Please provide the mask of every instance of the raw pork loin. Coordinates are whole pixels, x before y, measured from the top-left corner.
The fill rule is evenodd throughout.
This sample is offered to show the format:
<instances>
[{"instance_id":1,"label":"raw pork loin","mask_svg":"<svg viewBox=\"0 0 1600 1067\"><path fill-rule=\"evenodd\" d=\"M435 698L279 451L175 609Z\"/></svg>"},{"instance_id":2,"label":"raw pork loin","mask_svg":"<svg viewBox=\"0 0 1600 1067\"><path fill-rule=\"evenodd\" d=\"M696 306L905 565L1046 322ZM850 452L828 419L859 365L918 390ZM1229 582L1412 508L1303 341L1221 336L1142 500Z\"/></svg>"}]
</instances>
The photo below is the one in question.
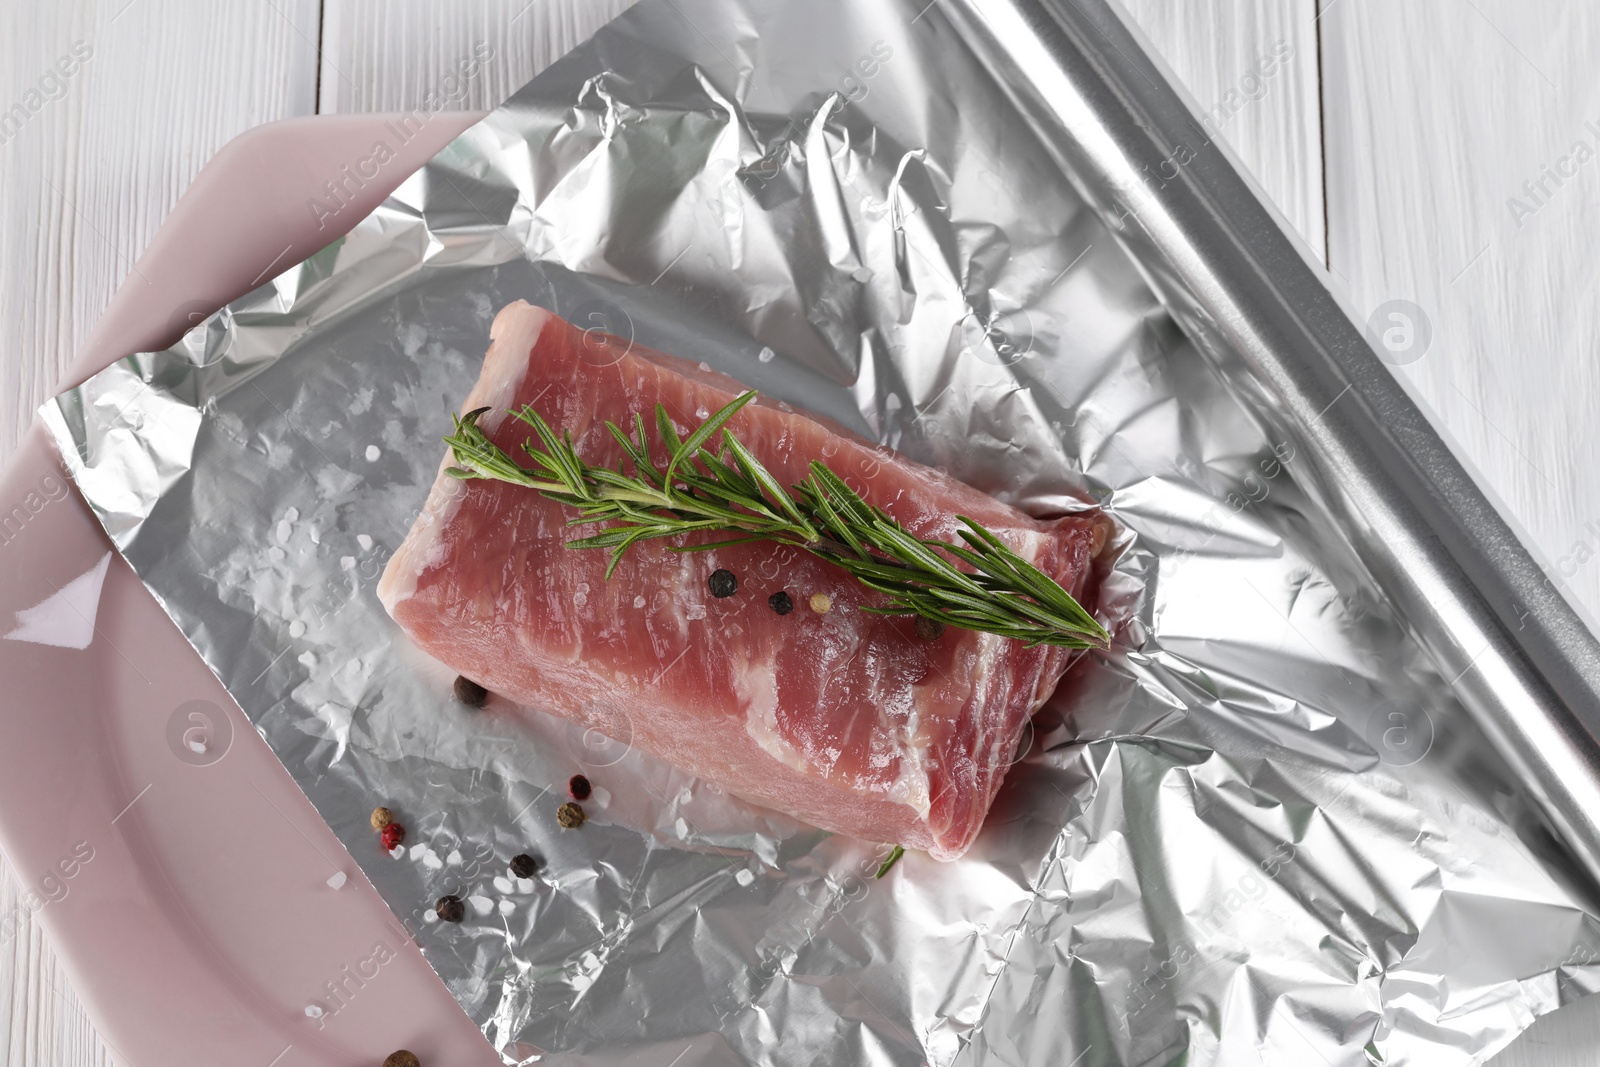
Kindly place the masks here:
<instances>
[{"instance_id":1,"label":"raw pork loin","mask_svg":"<svg viewBox=\"0 0 1600 1067\"><path fill-rule=\"evenodd\" d=\"M608 551L569 549L564 543L597 527L567 527L572 511L525 488L479 480L456 482L441 470L428 502L383 575L378 594L396 621L427 653L498 694L617 737L741 796L832 831L957 858L972 844L1030 719L1058 682L1072 652L954 628L931 641L919 639L911 617L874 615L856 609L881 600L841 570L792 548L759 542L698 553L673 553L659 540L634 545L609 581L604 576ZM505 411L531 403L555 428L570 428L579 454L590 462L615 465L621 454L603 421L631 427L638 411L651 427L660 401L685 433L742 391L737 382L696 365L570 325L549 312L518 301L498 313L483 370L462 409L492 407L479 426L515 457L532 431ZM785 485L800 481L817 457L919 537L954 539L954 515L970 515L1058 581L1088 607L1090 562L1106 540L1109 521L1096 514L1040 522L940 473L764 398L740 411L727 426ZM720 567L738 576L737 593L724 599L709 595L707 577ZM768 603L779 590L791 594L794 610L781 616ZM831 610L818 614L809 602L817 592L831 598Z\"/></svg>"}]
</instances>

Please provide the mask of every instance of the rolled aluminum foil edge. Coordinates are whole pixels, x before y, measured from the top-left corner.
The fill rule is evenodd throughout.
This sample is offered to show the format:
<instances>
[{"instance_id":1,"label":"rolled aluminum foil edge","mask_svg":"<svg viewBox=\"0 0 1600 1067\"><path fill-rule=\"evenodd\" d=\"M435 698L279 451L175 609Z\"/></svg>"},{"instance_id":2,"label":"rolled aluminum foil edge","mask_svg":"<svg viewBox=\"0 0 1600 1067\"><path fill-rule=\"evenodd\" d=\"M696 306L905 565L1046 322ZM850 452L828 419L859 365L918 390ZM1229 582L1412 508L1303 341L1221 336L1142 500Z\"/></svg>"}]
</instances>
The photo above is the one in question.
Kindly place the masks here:
<instances>
[{"instance_id":1,"label":"rolled aluminum foil edge","mask_svg":"<svg viewBox=\"0 0 1600 1067\"><path fill-rule=\"evenodd\" d=\"M1590 877L1600 883L1600 649L1593 630L1379 356L1349 305L1333 291L1331 279L1204 125L1124 17L1109 0L954 0L948 12L1001 69L1018 105L1061 130L1058 148L1069 178L1100 212L1184 328L1236 388L1262 395L1259 410L1281 414L1274 429L1306 446L1326 504L1344 519L1353 547L1386 591L1463 702L1521 776L1549 823Z\"/></svg>"}]
</instances>

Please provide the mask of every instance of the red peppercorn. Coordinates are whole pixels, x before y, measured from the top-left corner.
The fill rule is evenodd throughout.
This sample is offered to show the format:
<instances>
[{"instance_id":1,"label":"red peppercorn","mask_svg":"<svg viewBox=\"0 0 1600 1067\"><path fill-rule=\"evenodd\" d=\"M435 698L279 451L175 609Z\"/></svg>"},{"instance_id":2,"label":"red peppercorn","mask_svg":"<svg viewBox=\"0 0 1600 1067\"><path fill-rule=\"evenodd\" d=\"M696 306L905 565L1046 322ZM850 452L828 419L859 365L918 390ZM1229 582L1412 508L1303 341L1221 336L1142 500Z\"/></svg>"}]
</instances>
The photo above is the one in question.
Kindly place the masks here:
<instances>
[{"instance_id":1,"label":"red peppercorn","mask_svg":"<svg viewBox=\"0 0 1600 1067\"><path fill-rule=\"evenodd\" d=\"M405 827L397 822L391 822L381 830L380 840L385 851L392 851L403 843L406 834Z\"/></svg>"},{"instance_id":2,"label":"red peppercorn","mask_svg":"<svg viewBox=\"0 0 1600 1067\"><path fill-rule=\"evenodd\" d=\"M569 782L569 793L573 799L580 801L588 799L592 792L592 785L584 775L574 775Z\"/></svg>"}]
</instances>

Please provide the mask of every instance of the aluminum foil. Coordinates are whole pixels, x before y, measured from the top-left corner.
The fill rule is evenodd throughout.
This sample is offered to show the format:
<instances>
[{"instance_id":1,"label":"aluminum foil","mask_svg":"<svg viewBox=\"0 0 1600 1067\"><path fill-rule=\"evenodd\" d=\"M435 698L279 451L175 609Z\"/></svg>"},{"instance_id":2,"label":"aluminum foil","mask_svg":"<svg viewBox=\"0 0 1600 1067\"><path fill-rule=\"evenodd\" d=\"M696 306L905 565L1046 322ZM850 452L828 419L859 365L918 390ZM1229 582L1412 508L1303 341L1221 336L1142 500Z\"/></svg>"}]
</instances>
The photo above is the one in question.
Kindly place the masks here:
<instances>
[{"instance_id":1,"label":"aluminum foil","mask_svg":"<svg viewBox=\"0 0 1600 1067\"><path fill-rule=\"evenodd\" d=\"M350 234L217 314L171 349L128 358L42 409L70 470L119 548L261 732L507 1063L850 1064L1476 1064L1541 1014L1600 987L1600 923L1564 856L1539 830L1521 791L1306 486L1293 443L1264 433L1254 394L1226 384L1162 308L1131 258L1057 170L1040 131L1006 103L1004 68L978 60L945 10L922 0L645 0L453 143ZM879 880L886 846L835 837L740 802L633 749L548 716L455 705L448 672L409 646L376 602L374 582L432 483L452 409L475 380L494 311L521 297L578 322L707 363L1037 513L1101 503L1125 529L1106 602L1124 620L1114 650L1079 661L1039 719L971 854L949 865L911 854ZM567 776L582 771L598 786L586 827L561 832L553 819ZM411 828L403 852L381 853L366 818L382 800ZM462 925L431 922L434 898L451 891L468 902ZM504 861L527 850L547 861L536 879L512 879Z\"/></svg>"}]
</instances>

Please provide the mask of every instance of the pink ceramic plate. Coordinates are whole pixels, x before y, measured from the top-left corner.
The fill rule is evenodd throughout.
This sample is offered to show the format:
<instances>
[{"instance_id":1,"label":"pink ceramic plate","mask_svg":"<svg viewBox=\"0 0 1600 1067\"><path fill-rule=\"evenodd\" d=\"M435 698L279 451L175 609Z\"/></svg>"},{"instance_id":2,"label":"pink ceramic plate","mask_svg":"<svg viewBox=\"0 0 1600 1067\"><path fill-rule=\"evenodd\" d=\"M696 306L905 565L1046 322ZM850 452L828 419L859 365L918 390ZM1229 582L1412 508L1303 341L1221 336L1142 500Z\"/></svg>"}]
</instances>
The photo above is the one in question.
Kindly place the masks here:
<instances>
[{"instance_id":1,"label":"pink ceramic plate","mask_svg":"<svg viewBox=\"0 0 1600 1067\"><path fill-rule=\"evenodd\" d=\"M224 1064L281 1067L376 1065L392 1050L409 1047L427 1064L472 1065L500 1062L358 868L239 709L110 544L35 423L0 482L0 667L7 707L0 719L0 844L107 1045L125 1067ZM383 115L290 120L257 129L231 142L200 174L134 268L58 389L76 384L121 356L172 344L188 325L303 258L351 227L408 175L481 115L439 113L402 146ZM381 138L399 157L362 186L345 181L350 198L332 217L308 208ZM19 915L0 916L0 937L15 937ZM317 1019L305 1013L313 1000L335 1008Z\"/></svg>"}]
</instances>

